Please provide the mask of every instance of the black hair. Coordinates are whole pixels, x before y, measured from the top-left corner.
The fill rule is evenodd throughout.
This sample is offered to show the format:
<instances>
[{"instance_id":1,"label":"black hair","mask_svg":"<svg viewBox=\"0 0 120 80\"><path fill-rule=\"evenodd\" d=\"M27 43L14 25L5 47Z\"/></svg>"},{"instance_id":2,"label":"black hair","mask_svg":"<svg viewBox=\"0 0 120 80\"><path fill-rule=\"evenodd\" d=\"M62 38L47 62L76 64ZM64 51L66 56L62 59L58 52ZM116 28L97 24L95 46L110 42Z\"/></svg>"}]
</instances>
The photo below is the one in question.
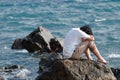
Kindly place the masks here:
<instances>
[{"instance_id":1,"label":"black hair","mask_svg":"<svg viewBox=\"0 0 120 80\"><path fill-rule=\"evenodd\" d=\"M89 35L93 35L92 30L89 26L90 25L87 25L80 27L80 31L81 30L83 31Z\"/></svg>"}]
</instances>

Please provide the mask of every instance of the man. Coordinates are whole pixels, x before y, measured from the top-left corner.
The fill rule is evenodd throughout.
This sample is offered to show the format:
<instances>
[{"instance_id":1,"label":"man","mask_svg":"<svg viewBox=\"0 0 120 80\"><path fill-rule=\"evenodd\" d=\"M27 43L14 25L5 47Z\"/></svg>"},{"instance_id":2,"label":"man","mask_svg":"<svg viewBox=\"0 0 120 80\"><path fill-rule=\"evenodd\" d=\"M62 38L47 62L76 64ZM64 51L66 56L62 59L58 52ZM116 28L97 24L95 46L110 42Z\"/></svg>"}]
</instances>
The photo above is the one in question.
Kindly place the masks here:
<instances>
[{"instance_id":1,"label":"man","mask_svg":"<svg viewBox=\"0 0 120 80\"><path fill-rule=\"evenodd\" d=\"M90 29L89 25L84 26L79 28L73 28L69 31L64 40L63 49L63 54L64 58L80 59L82 58L82 53L85 53L86 57L90 60L92 60L92 58L90 54L90 50L97 58L97 61L101 62L105 64L108 62L101 56L101 55L94 42L94 38L91 28Z\"/></svg>"}]
</instances>

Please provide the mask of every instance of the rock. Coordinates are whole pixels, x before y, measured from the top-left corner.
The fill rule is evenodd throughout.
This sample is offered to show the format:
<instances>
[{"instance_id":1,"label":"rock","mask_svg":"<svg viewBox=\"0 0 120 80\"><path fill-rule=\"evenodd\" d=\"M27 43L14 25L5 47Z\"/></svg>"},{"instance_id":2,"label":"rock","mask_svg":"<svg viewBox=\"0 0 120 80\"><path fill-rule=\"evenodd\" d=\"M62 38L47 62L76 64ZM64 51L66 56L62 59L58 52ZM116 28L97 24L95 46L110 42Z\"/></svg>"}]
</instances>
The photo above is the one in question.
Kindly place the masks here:
<instances>
[{"instance_id":1,"label":"rock","mask_svg":"<svg viewBox=\"0 0 120 80\"><path fill-rule=\"evenodd\" d=\"M18 65L8 65L6 66L0 67L0 72L1 72L0 76L0 80L30 80L29 77L31 73L31 71L27 69L22 66Z\"/></svg>"},{"instance_id":2,"label":"rock","mask_svg":"<svg viewBox=\"0 0 120 80\"><path fill-rule=\"evenodd\" d=\"M62 49L62 44L60 44L60 40L59 42L56 38L51 38L49 43L50 45L50 49L51 47L52 52L61 52L63 48Z\"/></svg>"},{"instance_id":3,"label":"rock","mask_svg":"<svg viewBox=\"0 0 120 80\"><path fill-rule=\"evenodd\" d=\"M16 39L13 44L11 48L14 49L24 49L22 45L22 39Z\"/></svg>"},{"instance_id":4,"label":"rock","mask_svg":"<svg viewBox=\"0 0 120 80\"><path fill-rule=\"evenodd\" d=\"M112 71L117 79L118 80L120 80L120 69L118 68L111 68Z\"/></svg>"},{"instance_id":5,"label":"rock","mask_svg":"<svg viewBox=\"0 0 120 80\"><path fill-rule=\"evenodd\" d=\"M97 62L95 61L91 61L86 59L76 60L64 59L60 59L62 60L56 60L52 66L51 65L51 70L47 71L44 72L37 77L36 80L116 80L116 79L112 72L110 67L109 66L102 63Z\"/></svg>"},{"instance_id":6,"label":"rock","mask_svg":"<svg viewBox=\"0 0 120 80\"><path fill-rule=\"evenodd\" d=\"M0 80L6 80L1 76L0 76Z\"/></svg>"},{"instance_id":7,"label":"rock","mask_svg":"<svg viewBox=\"0 0 120 80\"><path fill-rule=\"evenodd\" d=\"M8 66L1 67L0 70L2 72L11 72L17 69L21 69L25 67L18 65L6 65Z\"/></svg>"},{"instance_id":8,"label":"rock","mask_svg":"<svg viewBox=\"0 0 120 80\"><path fill-rule=\"evenodd\" d=\"M45 53L47 54L41 54L40 58L41 60L39 62L39 71L37 72L41 73L45 71L49 71L50 70L52 65L53 65L56 60L61 59L63 58L62 54L58 53L53 54L55 53L51 54Z\"/></svg>"},{"instance_id":9,"label":"rock","mask_svg":"<svg viewBox=\"0 0 120 80\"><path fill-rule=\"evenodd\" d=\"M32 41L26 38L24 38L22 42L22 44L24 48L25 49L29 52L44 52L44 51L41 46L42 45L40 45L36 42L32 42Z\"/></svg>"},{"instance_id":10,"label":"rock","mask_svg":"<svg viewBox=\"0 0 120 80\"><path fill-rule=\"evenodd\" d=\"M31 33L29 35L22 39L16 39L13 44L12 47L12 49L25 49L29 52L44 53L45 52L49 53L53 52L57 53L55 52L62 52L63 48L62 45L59 40L55 37L46 29L42 27L39 27Z\"/></svg>"}]
</instances>

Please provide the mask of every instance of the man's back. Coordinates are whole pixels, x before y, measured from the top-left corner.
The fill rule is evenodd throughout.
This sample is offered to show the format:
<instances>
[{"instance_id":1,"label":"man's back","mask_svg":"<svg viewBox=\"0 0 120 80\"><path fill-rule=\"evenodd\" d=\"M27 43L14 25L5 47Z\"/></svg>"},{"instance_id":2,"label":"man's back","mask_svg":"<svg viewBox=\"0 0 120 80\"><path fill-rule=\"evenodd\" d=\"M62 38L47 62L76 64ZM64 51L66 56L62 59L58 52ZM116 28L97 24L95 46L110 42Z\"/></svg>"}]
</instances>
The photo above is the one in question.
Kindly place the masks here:
<instances>
[{"instance_id":1,"label":"man's back","mask_svg":"<svg viewBox=\"0 0 120 80\"><path fill-rule=\"evenodd\" d=\"M76 47L77 46L81 43L81 38L87 38L90 36L88 35L84 32L82 31L78 28L72 28L68 33L65 38L64 41L63 50L63 54L65 58L71 57L72 54Z\"/></svg>"}]
</instances>

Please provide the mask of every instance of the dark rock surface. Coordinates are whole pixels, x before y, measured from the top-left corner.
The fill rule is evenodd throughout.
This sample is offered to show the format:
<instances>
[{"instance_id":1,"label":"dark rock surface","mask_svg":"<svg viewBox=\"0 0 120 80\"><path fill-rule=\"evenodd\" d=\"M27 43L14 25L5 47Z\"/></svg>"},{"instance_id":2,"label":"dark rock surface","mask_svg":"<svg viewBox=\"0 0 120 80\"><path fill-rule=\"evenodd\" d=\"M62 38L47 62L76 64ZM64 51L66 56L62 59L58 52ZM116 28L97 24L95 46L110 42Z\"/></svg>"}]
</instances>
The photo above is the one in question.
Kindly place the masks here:
<instances>
[{"instance_id":1,"label":"dark rock surface","mask_svg":"<svg viewBox=\"0 0 120 80\"><path fill-rule=\"evenodd\" d=\"M11 72L16 69L20 69L25 68L23 66L15 65L7 65L9 66L5 66L0 70L6 72Z\"/></svg>"},{"instance_id":2,"label":"dark rock surface","mask_svg":"<svg viewBox=\"0 0 120 80\"><path fill-rule=\"evenodd\" d=\"M112 71L117 79L118 80L120 80L120 69L118 68L111 68Z\"/></svg>"},{"instance_id":3,"label":"dark rock surface","mask_svg":"<svg viewBox=\"0 0 120 80\"><path fill-rule=\"evenodd\" d=\"M45 52L49 53L53 52L57 53L55 52L62 52L62 48L63 49L60 41L55 37L46 29L42 27L39 27L31 33L29 35L22 39L16 39L13 44L12 47L12 49L25 49L29 52L34 52L41 53Z\"/></svg>"},{"instance_id":4,"label":"dark rock surface","mask_svg":"<svg viewBox=\"0 0 120 80\"><path fill-rule=\"evenodd\" d=\"M22 39L16 39L13 44L11 48L14 49L24 49L22 45Z\"/></svg>"},{"instance_id":5,"label":"dark rock surface","mask_svg":"<svg viewBox=\"0 0 120 80\"><path fill-rule=\"evenodd\" d=\"M47 54L41 54L40 58L41 60L39 62L39 71L37 72L41 73L45 73L43 72L47 71L51 70L51 68L55 61L63 58L62 54L58 53L53 54L49 54L45 53Z\"/></svg>"},{"instance_id":6,"label":"dark rock surface","mask_svg":"<svg viewBox=\"0 0 120 80\"><path fill-rule=\"evenodd\" d=\"M90 61L86 59L76 60L65 59L61 59L57 58L56 60L47 58L43 58L40 62L40 64L38 64L42 67L39 67L39 69L40 75L35 79L38 80L116 80L116 79L109 66L102 63L101 63L94 61ZM48 57L52 57L51 55L49 56L45 56ZM61 55L57 55L58 57ZM49 61L53 60L52 61L52 62Z\"/></svg>"}]
</instances>

